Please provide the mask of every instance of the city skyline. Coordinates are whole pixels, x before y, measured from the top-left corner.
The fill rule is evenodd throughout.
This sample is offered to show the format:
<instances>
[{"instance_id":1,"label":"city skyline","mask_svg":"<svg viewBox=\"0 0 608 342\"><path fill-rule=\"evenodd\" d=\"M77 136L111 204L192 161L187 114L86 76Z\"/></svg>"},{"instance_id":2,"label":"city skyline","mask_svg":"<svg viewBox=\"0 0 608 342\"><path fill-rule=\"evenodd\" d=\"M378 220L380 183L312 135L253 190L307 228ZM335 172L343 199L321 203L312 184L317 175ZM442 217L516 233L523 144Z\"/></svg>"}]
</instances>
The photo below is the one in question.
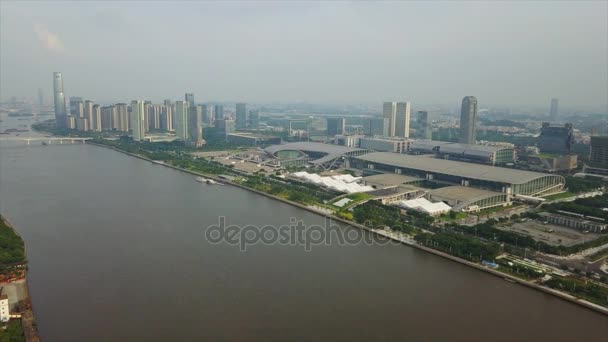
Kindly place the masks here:
<instances>
[{"instance_id":1,"label":"city skyline","mask_svg":"<svg viewBox=\"0 0 608 342\"><path fill-rule=\"evenodd\" d=\"M95 94L96 102L110 102L122 99L147 98L157 102L167 97L180 98L184 89L191 90L204 100L258 102L295 102L373 104L386 98L407 98L414 104L457 104L463 94L475 94L487 105L531 105L546 107L551 98L559 98L565 108L580 106L606 108L608 89L606 60L607 48L606 3L504 3L488 6L483 3L416 3L368 5L363 3L233 4L186 3L177 5L159 4L144 7L137 4L100 4L94 8L85 4L73 3L60 11L48 4L2 3L1 15L3 48L1 58L3 96L35 98L37 88L50 93L50 85L43 74L61 69L73 84L65 95ZM133 26L127 19L132 12L142 11L151 18L171 17L184 7L189 9L184 15L202 17L201 25L185 36L187 18L163 29ZM201 43L169 64L166 55L190 36L199 36ZM113 41L114 52L131 47L134 35L140 36L133 53L108 55L99 39ZM470 13L476 19L452 31L455 18ZM387 19L408 12L412 17L396 26ZM228 26L220 24L231 15L240 19ZM137 88L121 80L144 79ZM318 28L307 25L309 19L321 17ZM160 40L168 44L162 49L156 49ZM364 17L370 25L357 25ZM78 25L85 18L92 25ZM419 25L430 20L437 25ZM394 44L403 38L407 44ZM74 24L82 29L69 30ZM519 27L526 27L526 36Z\"/></svg>"}]
</instances>

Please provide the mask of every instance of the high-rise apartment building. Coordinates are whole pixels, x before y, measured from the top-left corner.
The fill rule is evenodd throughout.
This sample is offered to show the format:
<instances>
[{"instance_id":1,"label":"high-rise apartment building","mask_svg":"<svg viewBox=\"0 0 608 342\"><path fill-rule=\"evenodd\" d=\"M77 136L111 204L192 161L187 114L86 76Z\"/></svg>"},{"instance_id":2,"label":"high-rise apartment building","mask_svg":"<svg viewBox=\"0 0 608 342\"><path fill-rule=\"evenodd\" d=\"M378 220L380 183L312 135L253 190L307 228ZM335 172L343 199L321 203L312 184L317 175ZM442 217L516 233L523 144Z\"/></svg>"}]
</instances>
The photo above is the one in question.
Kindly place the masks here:
<instances>
[{"instance_id":1,"label":"high-rise apartment building","mask_svg":"<svg viewBox=\"0 0 608 342\"><path fill-rule=\"evenodd\" d=\"M95 131L100 132L102 131L101 114L101 109L100 105L96 104L94 104L92 109L91 124L91 130Z\"/></svg>"},{"instance_id":2,"label":"high-rise apartment building","mask_svg":"<svg viewBox=\"0 0 608 342\"><path fill-rule=\"evenodd\" d=\"M53 75L54 99L54 103L56 126L59 128L67 128L67 113L63 85L63 81L61 72L54 72Z\"/></svg>"},{"instance_id":3,"label":"high-rise apartment building","mask_svg":"<svg viewBox=\"0 0 608 342\"><path fill-rule=\"evenodd\" d=\"M88 130L94 130L93 123L93 105L94 105L93 101L87 100L86 100L84 104L84 116L87 120L88 122Z\"/></svg>"},{"instance_id":4,"label":"high-rise apartment building","mask_svg":"<svg viewBox=\"0 0 608 342\"><path fill-rule=\"evenodd\" d=\"M432 131L428 113L427 111L418 111L418 118L417 122L418 124L419 136L425 139L431 139L432 137Z\"/></svg>"},{"instance_id":5,"label":"high-rise apartment building","mask_svg":"<svg viewBox=\"0 0 608 342\"><path fill-rule=\"evenodd\" d=\"M553 122L557 121L558 113L558 107L559 101L557 98L553 98L551 99L550 108L550 120Z\"/></svg>"},{"instance_id":6,"label":"high-rise apartment building","mask_svg":"<svg viewBox=\"0 0 608 342\"><path fill-rule=\"evenodd\" d=\"M327 118L327 136L333 137L334 136L340 134L345 134L346 128L345 119L343 118Z\"/></svg>"},{"instance_id":7,"label":"high-rise apartment building","mask_svg":"<svg viewBox=\"0 0 608 342\"><path fill-rule=\"evenodd\" d=\"M130 114L128 110L127 104L123 103L119 103L115 105L117 113L118 119L117 123L116 124L116 129L120 131L127 132L130 130Z\"/></svg>"},{"instance_id":8,"label":"high-rise apartment building","mask_svg":"<svg viewBox=\"0 0 608 342\"><path fill-rule=\"evenodd\" d=\"M105 131L114 130L116 126L116 121L118 121L117 116L117 112L114 105L111 106L101 107L101 129Z\"/></svg>"},{"instance_id":9,"label":"high-rise apartment building","mask_svg":"<svg viewBox=\"0 0 608 342\"><path fill-rule=\"evenodd\" d=\"M164 100L164 104L163 111L161 117L161 129L168 131L174 131L174 116L173 105L171 101L171 100L166 99L168 100Z\"/></svg>"},{"instance_id":10,"label":"high-rise apartment building","mask_svg":"<svg viewBox=\"0 0 608 342\"><path fill-rule=\"evenodd\" d=\"M460 138L458 142L468 144L476 144L476 119L478 108L478 104L477 99L473 96L465 96L462 101L460 121Z\"/></svg>"},{"instance_id":11,"label":"high-rise apartment building","mask_svg":"<svg viewBox=\"0 0 608 342\"><path fill-rule=\"evenodd\" d=\"M410 102L399 102L396 104L395 123L395 136L405 138L409 138L410 122Z\"/></svg>"},{"instance_id":12,"label":"high-rise apartment building","mask_svg":"<svg viewBox=\"0 0 608 342\"><path fill-rule=\"evenodd\" d=\"M81 97L70 97L70 115L76 117L84 117L84 105L83 101Z\"/></svg>"},{"instance_id":13,"label":"high-rise apartment building","mask_svg":"<svg viewBox=\"0 0 608 342\"><path fill-rule=\"evenodd\" d=\"M396 102L384 102L383 105L383 118L387 119L389 124L388 131L388 136L395 136L396 128L395 123L396 125L396 106L397 106Z\"/></svg>"},{"instance_id":14,"label":"high-rise apartment building","mask_svg":"<svg viewBox=\"0 0 608 342\"><path fill-rule=\"evenodd\" d=\"M188 141L188 120L189 106L189 102L185 101L177 101L175 104L175 129L177 138L186 142Z\"/></svg>"},{"instance_id":15,"label":"high-rise apartment building","mask_svg":"<svg viewBox=\"0 0 608 342\"><path fill-rule=\"evenodd\" d=\"M246 129L247 127L248 121L246 104L244 103L237 103L236 106L236 114L235 112L236 117L235 126L237 130L240 129Z\"/></svg>"},{"instance_id":16,"label":"high-rise apartment building","mask_svg":"<svg viewBox=\"0 0 608 342\"><path fill-rule=\"evenodd\" d=\"M139 100L135 100L131 102L131 122L132 134L133 140L138 141L142 141L145 136L145 121L144 117L145 113L145 105L144 101Z\"/></svg>"}]
</instances>

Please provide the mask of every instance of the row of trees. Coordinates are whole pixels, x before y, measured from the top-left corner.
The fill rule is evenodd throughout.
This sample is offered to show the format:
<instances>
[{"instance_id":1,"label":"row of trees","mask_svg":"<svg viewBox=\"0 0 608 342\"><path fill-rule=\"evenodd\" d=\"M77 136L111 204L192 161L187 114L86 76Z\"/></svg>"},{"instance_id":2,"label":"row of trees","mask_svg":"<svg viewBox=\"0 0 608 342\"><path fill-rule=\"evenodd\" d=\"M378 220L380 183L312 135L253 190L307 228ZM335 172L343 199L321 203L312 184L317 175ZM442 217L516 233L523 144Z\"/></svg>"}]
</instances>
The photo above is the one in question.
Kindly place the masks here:
<instances>
[{"instance_id":1,"label":"row of trees","mask_svg":"<svg viewBox=\"0 0 608 342\"><path fill-rule=\"evenodd\" d=\"M10 227L7 225L2 216L0 216L0 274L5 274L10 266L17 264L22 264L26 262L24 243L20 236Z\"/></svg>"},{"instance_id":2,"label":"row of trees","mask_svg":"<svg viewBox=\"0 0 608 342\"><path fill-rule=\"evenodd\" d=\"M434 234L426 233L419 233L413 238L419 243L458 257L474 262L479 262L483 260L494 260L499 253L500 247L497 243L491 242L485 242L473 237L448 231L442 231Z\"/></svg>"}]
</instances>

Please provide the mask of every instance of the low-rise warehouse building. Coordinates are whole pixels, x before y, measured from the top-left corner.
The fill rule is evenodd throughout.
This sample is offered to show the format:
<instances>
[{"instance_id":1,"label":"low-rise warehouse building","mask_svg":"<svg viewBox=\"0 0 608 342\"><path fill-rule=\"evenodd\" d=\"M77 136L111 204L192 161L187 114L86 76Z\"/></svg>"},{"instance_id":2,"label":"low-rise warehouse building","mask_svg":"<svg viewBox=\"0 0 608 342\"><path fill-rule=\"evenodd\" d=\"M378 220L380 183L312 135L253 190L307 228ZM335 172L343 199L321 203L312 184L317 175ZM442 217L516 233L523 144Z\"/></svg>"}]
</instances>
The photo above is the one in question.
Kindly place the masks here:
<instances>
[{"instance_id":1,"label":"low-rise warehouse building","mask_svg":"<svg viewBox=\"0 0 608 342\"><path fill-rule=\"evenodd\" d=\"M391 204L395 202L417 198L424 196L428 192L424 189L406 185L404 186L396 186L370 191L366 193L373 196L374 196L374 200L378 200L383 204Z\"/></svg>"},{"instance_id":2,"label":"low-rise warehouse building","mask_svg":"<svg viewBox=\"0 0 608 342\"><path fill-rule=\"evenodd\" d=\"M468 186L505 193L509 196L516 194L536 196L551 194L561 191L565 185L565 179L561 176L485 165L473 164L464 162L384 152L376 152L350 158L349 163L351 167L362 169L366 173L391 173L407 175L431 180L435 180L450 184Z\"/></svg>"},{"instance_id":3,"label":"low-rise warehouse building","mask_svg":"<svg viewBox=\"0 0 608 342\"><path fill-rule=\"evenodd\" d=\"M426 197L431 200L437 202L437 201L445 203L451 206L453 211L468 212L477 212L486 209L499 206L506 206L511 204L506 193L497 192L476 188L461 186L449 186L429 191Z\"/></svg>"},{"instance_id":4,"label":"low-rise warehouse building","mask_svg":"<svg viewBox=\"0 0 608 342\"><path fill-rule=\"evenodd\" d=\"M608 224L601 222L597 222L568 216L551 213L547 212L543 212L538 214L545 219L549 223L568 227L583 231L598 233L602 233L608 228Z\"/></svg>"}]
</instances>

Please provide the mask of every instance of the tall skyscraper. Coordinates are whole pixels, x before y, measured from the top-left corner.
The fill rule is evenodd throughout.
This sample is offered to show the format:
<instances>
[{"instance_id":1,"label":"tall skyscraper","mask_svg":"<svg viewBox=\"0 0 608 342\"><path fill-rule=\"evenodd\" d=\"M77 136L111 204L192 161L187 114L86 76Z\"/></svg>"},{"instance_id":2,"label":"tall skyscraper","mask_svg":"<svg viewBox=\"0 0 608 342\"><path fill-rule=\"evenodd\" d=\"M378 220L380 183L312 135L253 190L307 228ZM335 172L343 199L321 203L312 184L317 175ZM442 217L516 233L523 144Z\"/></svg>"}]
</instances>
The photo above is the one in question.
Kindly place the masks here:
<instances>
[{"instance_id":1,"label":"tall skyscraper","mask_svg":"<svg viewBox=\"0 0 608 342\"><path fill-rule=\"evenodd\" d=\"M92 110L92 119L90 124L91 126L91 130L95 131L100 132L102 131L101 116L101 108L99 104L94 104Z\"/></svg>"},{"instance_id":2,"label":"tall skyscraper","mask_svg":"<svg viewBox=\"0 0 608 342\"><path fill-rule=\"evenodd\" d=\"M202 132L202 106L199 105L195 106L191 106L189 111L188 122L188 137L186 142L192 146L196 147L200 147L203 143Z\"/></svg>"},{"instance_id":3,"label":"tall skyscraper","mask_svg":"<svg viewBox=\"0 0 608 342\"><path fill-rule=\"evenodd\" d=\"M396 106L397 106L396 102L384 102L383 107L383 117L388 120L389 123L388 136L395 136L396 128L395 123L396 125Z\"/></svg>"},{"instance_id":4,"label":"tall skyscraper","mask_svg":"<svg viewBox=\"0 0 608 342\"><path fill-rule=\"evenodd\" d=\"M249 127L256 130L259 129L259 110L249 110Z\"/></svg>"},{"instance_id":5,"label":"tall skyscraper","mask_svg":"<svg viewBox=\"0 0 608 342\"><path fill-rule=\"evenodd\" d=\"M222 122L224 119L224 115L223 106L221 105L215 105L213 108L214 126L221 129L221 126L225 124Z\"/></svg>"},{"instance_id":6,"label":"tall skyscraper","mask_svg":"<svg viewBox=\"0 0 608 342\"><path fill-rule=\"evenodd\" d=\"M363 127L365 135L376 136L388 136L389 132L389 128L390 124L389 119L382 117L376 118L370 118L365 121Z\"/></svg>"},{"instance_id":7,"label":"tall skyscraper","mask_svg":"<svg viewBox=\"0 0 608 342\"><path fill-rule=\"evenodd\" d=\"M236 117L235 126L237 130L240 129L246 129L248 121L246 105L245 103L237 103L236 106Z\"/></svg>"},{"instance_id":8,"label":"tall skyscraper","mask_svg":"<svg viewBox=\"0 0 608 342\"><path fill-rule=\"evenodd\" d=\"M476 119L478 107L477 99L473 96L465 96L462 101L460 123L460 138L458 142L468 144L476 144Z\"/></svg>"},{"instance_id":9,"label":"tall skyscraper","mask_svg":"<svg viewBox=\"0 0 608 342\"><path fill-rule=\"evenodd\" d=\"M130 118L128 110L127 104L123 103L119 103L115 105L117 113L118 119L117 126L117 130L125 132L128 132L130 129Z\"/></svg>"},{"instance_id":10,"label":"tall skyscraper","mask_svg":"<svg viewBox=\"0 0 608 342\"><path fill-rule=\"evenodd\" d=\"M193 93L185 93L185 101L189 102L190 107L191 106L195 106L194 95Z\"/></svg>"},{"instance_id":11,"label":"tall skyscraper","mask_svg":"<svg viewBox=\"0 0 608 342\"><path fill-rule=\"evenodd\" d=\"M44 101L43 92L42 88L39 88L38 91L38 104L39 106L43 106L44 105Z\"/></svg>"},{"instance_id":12,"label":"tall skyscraper","mask_svg":"<svg viewBox=\"0 0 608 342\"><path fill-rule=\"evenodd\" d=\"M74 117L84 117L84 104L82 98L78 97L70 97L70 115Z\"/></svg>"},{"instance_id":13,"label":"tall skyscraper","mask_svg":"<svg viewBox=\"0 0 608 342\"><path fill-rule=\"evenodd\" d=\"M339 134L344 134L346 130L345 119L343 118L327 118L327 136L332 137Z\"/></svg>"},{"instance_id":14,"label":"tall skyscraper","mask_svg":"<svg viewBox=\"0 0 608 342\"><path fill-rule=\"evenodd\" d=\"M553 122L557 121L558 113L558 105L559 101L557 98L553 98L551 99L550 110L550 120Z\"/></svg>"},{"instance_id":15,"label":"tall skyscraper","mask_svg":"<svg viewBox=\"0 0 608 342\"><path fill-rule=\"evenodd\" d=\"M425 139L431 139L432 137L432 133L431 126L427 111L418 111L418 122L419 136Z\"/></svg>"},{"instance_id":16,"label":"tall skyscraper","mask_svg":"<svg viewBox=\"0 0 608 342\"><path fill-rule=\"evenodd\" d=\"M135 100L131 102L131 118L132 136L134 141L140 141L144 139L145 134L145 130L144 111L145 113L144 105L144 101L139 100Z\"/></svg>"},{"instance_id":17,"label":"tall skyscraper","mask_svg":"<svg viewBox=\"0 0 608 342\"><path fill-rule=\"evenodd\" d=\"M117 116L117 112L115 108L115 106L107 106L101 108L101 129L104 130L111 130L115 129L115 120L118 121Z\"/></svg>"},{"instance_id":18,"label":"tall skyscraper","mask_svg":"<svg viewBox=\"0 0 608 342\"><path fill-rule=\"evenodd\" d=\"M173 131L174 129L174 116L173 105L171 101L171 100L166 99L165 101L164 99L164 105L162 114L161 119L161 129L163 129L167 131Z\"/></svg>"},{"instance_id":19,"label":"tall skyscraper","mask_svg":"<svg viewBox=\"0 0 608 342\"><path fill-rule=\"evenodd\" d=\"M87 100L86 99L84 106L84 116L87 120L88 124L88 130L94 130L93 123L93 101Z\"/></svg>"},{"instance_id":20,"label":"tall skyscraper","mask_svg":"<svg viewBox=\"0 0 608 342\"><path fill-rule=\"evenodd\" d=\"M177 138L186 142L188 141L188 122L189 102L185 101L177 101L175 105L175 129Z\"/></svg>"},{"instance_id":21,"label":"tall skyscraper","mask_svg":"<svg viewBox=\"0 0 608 342\"><path fill-rule=\"evenodd\" d=\"M54 91L54 104L56 124L57 128L67 128L67 113L63 85L63 81L61 72L54 72L53 75L54 83L53 81Z\"/></svg>"},{"instance_id":22,"label":"tall skyscraper","mask_svg":"<svg viewBox=\"0 0 608 342\"><path fill-rule=\"evenodd\" d=\"M395 123L395 131L394 135L400 137L405 138L409 138L410 122L410 102L399 102L396 104Z\"/></svg>"}]
</instances>

